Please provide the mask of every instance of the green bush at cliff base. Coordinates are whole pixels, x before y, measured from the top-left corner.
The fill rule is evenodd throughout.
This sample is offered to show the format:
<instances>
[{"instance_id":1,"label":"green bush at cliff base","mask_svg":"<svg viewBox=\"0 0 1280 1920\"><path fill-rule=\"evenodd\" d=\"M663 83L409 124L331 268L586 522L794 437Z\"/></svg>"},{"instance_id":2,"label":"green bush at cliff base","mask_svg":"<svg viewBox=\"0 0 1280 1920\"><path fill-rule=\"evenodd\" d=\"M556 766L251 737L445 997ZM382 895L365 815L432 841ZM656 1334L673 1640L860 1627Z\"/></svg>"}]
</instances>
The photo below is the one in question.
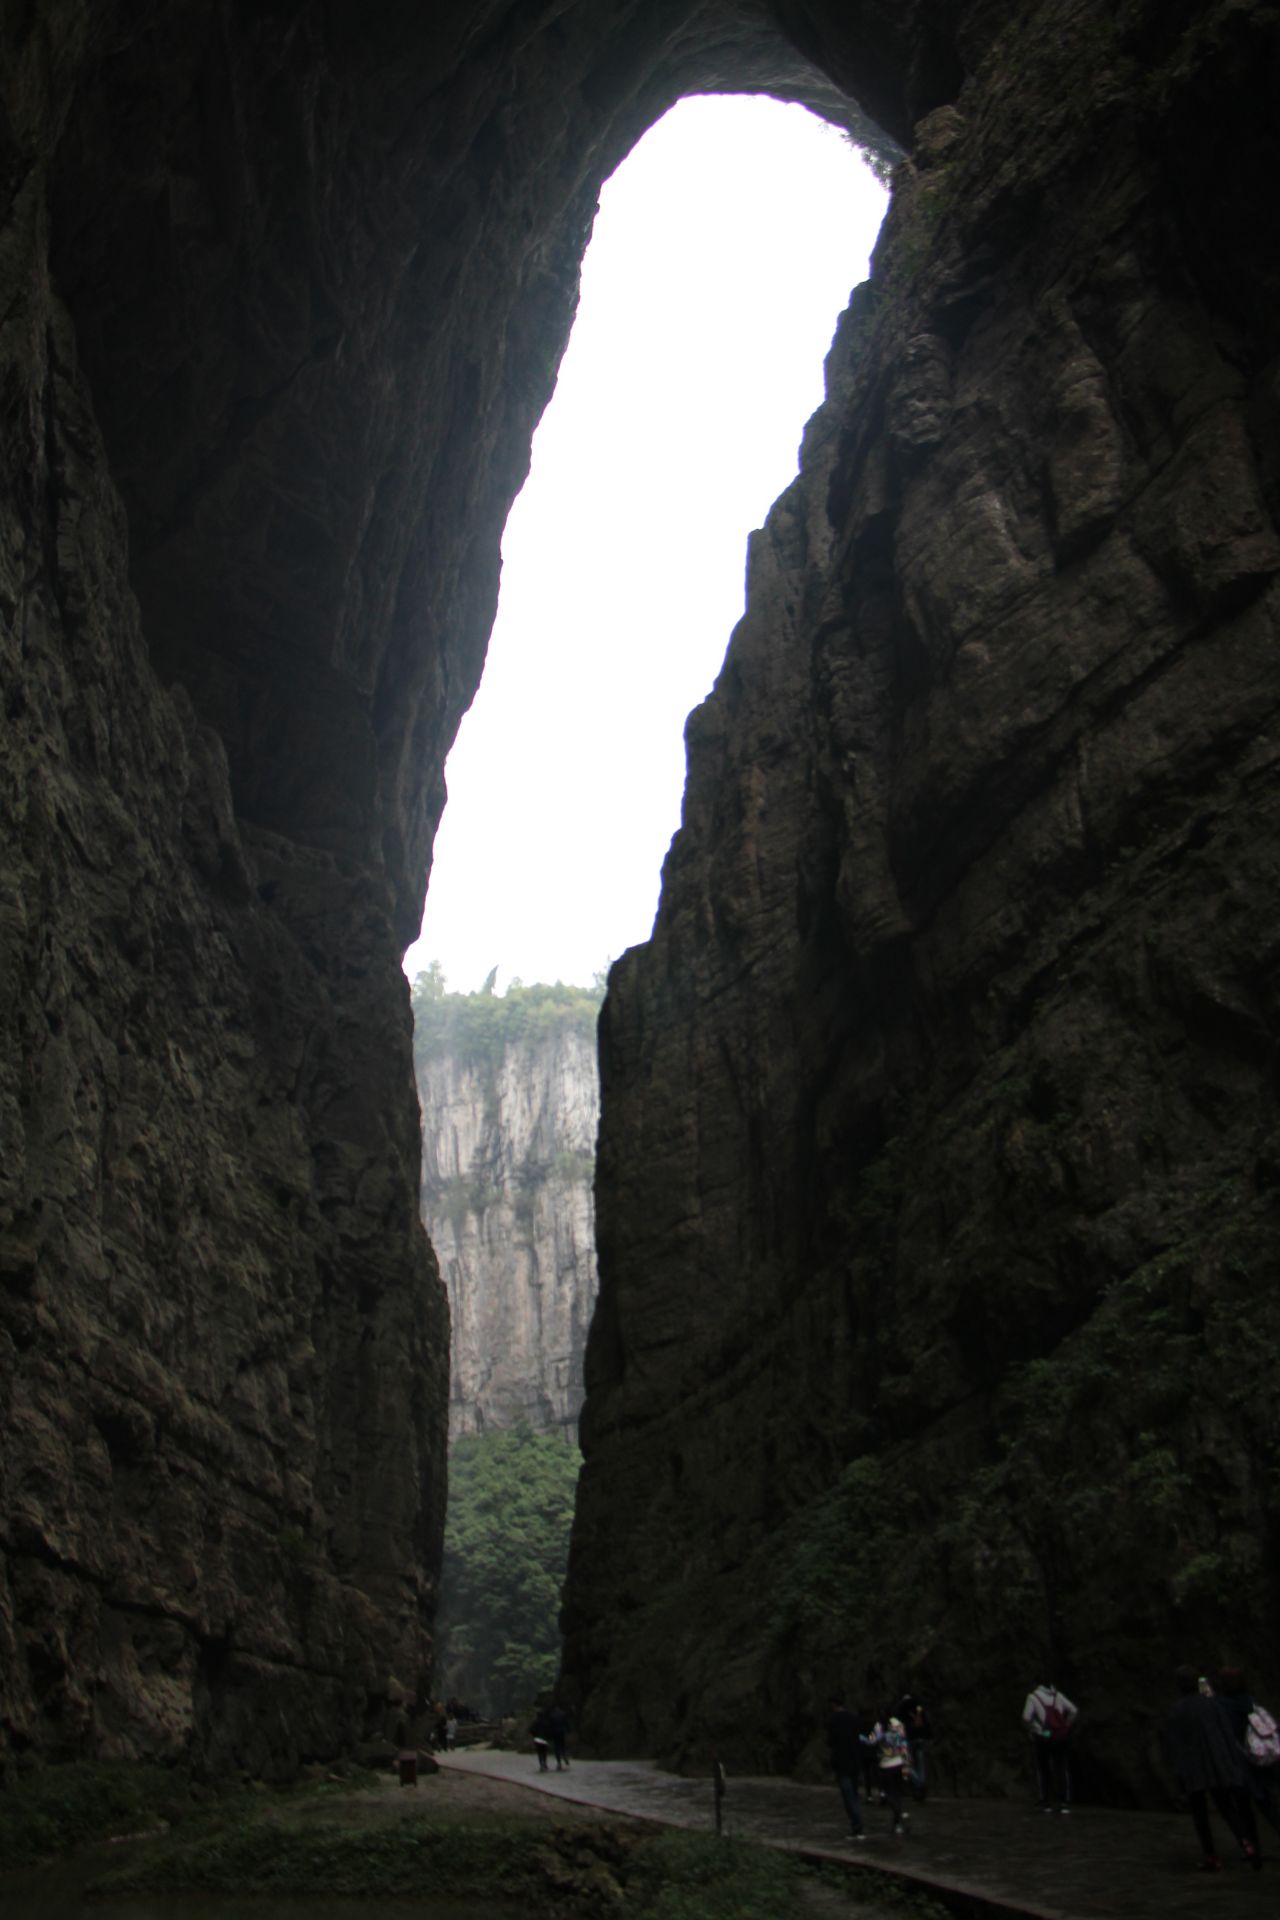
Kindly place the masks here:
<instances>
[{"instance_id":1,"label":"green bush at cliff base","mask_svg":"<svg viewBox=\"0 0 1280 1920\"><path fill-rule=\"evenodd\" d=\"M39 1768L6 1784L0 1795L0 1864L17 1866L46 1857L62 1855L94 1841L174 1825L194 1812L189 1783L183 1776L162 1767L121 1763L69 1763Z\"/></svg>"},{"instance_id":2,"label":"green bush at cliff base","mask_svg":"<svg viewBox=\"0 0 1280 1920\"><path fill-rule=\"evenodd\" d=\"M902 1683L902 1622L909 1619L915 1646L928 1648L945 1635L950 1672L977 1674L1000 1647L1019 1646L1032 1661L1081 1658L1071 1641L1055 1650L1038 1636L1069 1567L1078 1620L1090 1629L1121 1614L1176 1626L1184 1644L1214 1645L1233 1593L1261 1594L1271 1576L1270 1521L1280 1464L1274 1417L1274 1355L1280 1342L1280 1306L1260 1282L1276 1266L1276 1232L1244 1195L1228 1217L1219 1192L1201 1196L1196 1215L1212 1221L1106 1289L1092 1314L1047 1355L1010 1364L996 1394L983 1444L921 1467L909 1448L854 1458L831 1486L790 1517L784 1542L771 1541L772 1635L794 1661L797 1647L859 1649L858 1689L874 1701ZM1223 1479L1246 1492L1259 1524L1226 1534L1217 1520ZM1214 1409L1213 1423L1187 1424L1188 1407Z\"/></svg>"},{"instance_id":3,"label":"green bush at cliff base","mask_svg":"<svg viewBox=\"0 0 1280 1920\"><path fill-rule=\"evenodd\" d=\"M759 1846L701 1835L672 1832L659 1835L637 1853L627 1880L627 1907L649 1920L773 1920L794 1910L798 1863L784 1855Z\"/></svg>"},{"instance_id":4,"label":"green bush at cliff base","mask_svg":"<svg viewBox=\"0 0 1280 1920\"><path fill-rule=\"evenodd\" d=\"M143 1857L102 1876L91 1890L104 1896L138 1890L350 1896L454 1895L531 1900L563 1875L556 1872L557 1837L542 1826L454 1825L404 1818L383 1826L290 1826L270 1817L223 1831L148 1849Z\"/></svg>"},{"instance_id":5,"label":"green bush at cliff base","mask_svg":"<svg viewBox=\"0 0 1280 1920\"><path fill-rule=\"evenodd\" d=\"M797 1859L762 1846L686 1833L643 1834L610 1825L562 1828L519 1822L470 1826L404 1819L376 1827L290 1828L271 1817L214 1837L150 1848L145 1858L104 1875L90 1891L106 1897L137 1890L306 1895L463 1898L485 1904L510 1901L524 1912L560 1912L590 1920L606 1914L634 1916L634 1920L776 1920L807 1908L803 1889L818 1878L847 1892L849 1883L831 1874L817 1875ZM932 1920L940 1911L926 1900L904 1899L900 1905L919 1920Z\"/></svg>"}]
</instances>

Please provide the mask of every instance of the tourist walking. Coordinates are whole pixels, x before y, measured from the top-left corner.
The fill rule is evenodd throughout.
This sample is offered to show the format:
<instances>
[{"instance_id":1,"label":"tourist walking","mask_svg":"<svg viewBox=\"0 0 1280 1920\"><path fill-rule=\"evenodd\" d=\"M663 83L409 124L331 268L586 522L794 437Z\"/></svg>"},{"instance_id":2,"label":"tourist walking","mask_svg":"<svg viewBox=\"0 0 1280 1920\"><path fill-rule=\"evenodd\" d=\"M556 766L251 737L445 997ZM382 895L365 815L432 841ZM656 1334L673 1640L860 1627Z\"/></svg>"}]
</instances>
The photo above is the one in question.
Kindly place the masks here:
<instances>
[{"instance_id":1,"label":"tourist walking","mask_svg":"<svg viewBox=\"0 0 1280 1920\"><path fill-rule=\"evenodd\" d=\"M1221 1864L1215 1850L1208 1808L1209 1796L1252 1867L1260 1871L1262 1863L1243 1753L1235 1738L1228 1712L1221 1699L1200 1693L1195 1669L1182 1665L1174 1676L1179 1695L1167 1718L1164 1737L1167 1757L1180 1789L1186 1794L1201 1850L1201 1869L1217 1872Z\"/></svg>"},{"instance_id":2,"label":"tourist walking","mask_svg":"<svg viewBox=\"0 0 1280 1920\"><path fill-rule=\"evenodd\" d=\"M932 1736L931 1720L922 1701L915 1699L910 1702L908 1713L901 1714L908 1737L910 1756L910 1781L913 1797L923 1803L927 1790L927 1749Z\"/></svg>"},{"instance_id":3,"label":"tourist walking","mask_svg":"<svg viewBox=\"0 0 1280 1920\"><path fill-rule=\"evenodd\" d=\"M551 1737L551 1732L548 1712L543 1708L535 1718L532 1728L532 1740L540 1771L547 1771Z\"/></svg>"},{"instance_id":4,"label":"tourist walking","mask_svg":"<svg viewBox=\"0 0 1280 1920\"><path fill-rule=\"evenodd\" d=\"M877 1723L877 1716L860 1704L855 1715L859 1746L863 1794L869 1805L878 1792L878 1755L872 1739Z\"/></svg>"},{"instance_id":5,"label":"tourist walking","mask_svg":"<svg viewBox=\"0 0 1280 1920\"><path fill-rule=\"evenodd\" d=\"M1070 1734L1078 1714L1078 1708L1051 1682L1034 1687L1027 1696L1022 1717L1031 1739L1036 1767L1038 1798L1041 1811L1070 1813L1072 1790L1070 1763Z\"/></svg>"},{"instance_id":6,"label":"tourist walking","mask_svg":"<svg viewBox=\"0 0 1280 1920\"><path fill-rule=\"evenodd\" d=\"M1216 1678L1216 1695L1244 1757L1247 1783L1256 1817L1259 1813L1280 1833L1280 1814L1277 1810L1275 1787L1280 1771L1280 1732L1272 1715L1253 1698L1242 1669L1224 1669Z\"/></svg>"},{"instance_id":7,"label":"tourist walking","mask_svg":"<svg viewBox=\"0 0 1280 1920\"><path fill-rule=\"evenodd\" d=\"M890 1812L892 1834L902 1837L909 1817L903 1807L903 1791L910 1769L910 1756L908 1739L901 1719L895 1715L889 1718L887 1724L878 1722L871 1739L878 1750L878 1772L880 1793Z\"/></svg>"},{"instance_id":8,"label":"tourist walking","mask_svg":"<svg viewBox=\"0 0 1280 1920\"><path fill-rule=\"evenodd\" d=\"M860 1843L866 1839L857 1785L863 1749L857 1718L848 1708L844 1694L838 1693L830 1697L827 1729L831 1766L849 1823L851 1839Z\"/></svg>"},{"instance_id":9,"label":"tourist walking","mask_svg":"<svg viewBox=\"0 0 1280 1920\"><path fill-rule=\"evenodd\" d=\"M551 1709L547 1719L556 1762L557 1770L567 1769L570 1765L567 1751L567 1739L571 1724L569 1715L562 1705L556 1703Z\"/></svg>"}]
</instances>

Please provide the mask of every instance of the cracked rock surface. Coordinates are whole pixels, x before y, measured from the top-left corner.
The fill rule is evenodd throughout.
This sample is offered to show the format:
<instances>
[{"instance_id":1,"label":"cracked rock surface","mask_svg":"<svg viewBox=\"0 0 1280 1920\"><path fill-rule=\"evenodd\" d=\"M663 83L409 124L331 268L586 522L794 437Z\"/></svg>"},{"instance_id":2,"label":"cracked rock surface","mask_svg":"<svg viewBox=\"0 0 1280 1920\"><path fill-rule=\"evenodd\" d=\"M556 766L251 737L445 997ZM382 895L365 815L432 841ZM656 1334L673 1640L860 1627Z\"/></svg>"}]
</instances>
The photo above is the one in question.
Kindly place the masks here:
<instances>
[{"instance_id":1,"label":"cracked rock surface","mask_svg":"<svg viewBox=\"0 0 1280 1920\"><path fill-rule=\"evenodd\" d=\"M1265 95L1278 58L1274 8L1024 9L916 132L867 284L843 320L798 479L752 542L747 609L714 692L688 722L689 784L653 939L614 966L602 1026L602 1127L597 1192L601 1296L588 1350L582 1486L568 1587L566 1668L601 1746L752 1767L826 1765L819 1728L832 1684L877 1706L911 1687L937 1707L942 1761L969 1790L1024 1790L1023 1694L1049 1673L1085 1708L1076 1757L1079 1790L1129 1798L1162 1791L1157 1727L1176 1658L1236 1662L1275 1693L1277 1253L1276 985L1280 938L1275 257L1260 196L1276 146ZM1238 140L1229 207L1212 184Z\"/></svg>"},{"instance_id":2,"label":"cracked rock surface","mask_svg":"<svg viewBox=\"0 0 1280 1920\"><path fill-rule=\"evenodd\" d=\"M686 89L731 82L816 101L851 124L858 110L760 6L452 4L61 0L5 10L0 37L0 1431L0 1764L18 1756L158 1755L288 1774L300 1760L409 1729L429 1687L450 1373L446 1300L417 1215L420 1145L401 950L417 928L448 745L476 687L496 596L501 528L564 347L599 183L643 129Z\"/></svg>"}]
</instances>

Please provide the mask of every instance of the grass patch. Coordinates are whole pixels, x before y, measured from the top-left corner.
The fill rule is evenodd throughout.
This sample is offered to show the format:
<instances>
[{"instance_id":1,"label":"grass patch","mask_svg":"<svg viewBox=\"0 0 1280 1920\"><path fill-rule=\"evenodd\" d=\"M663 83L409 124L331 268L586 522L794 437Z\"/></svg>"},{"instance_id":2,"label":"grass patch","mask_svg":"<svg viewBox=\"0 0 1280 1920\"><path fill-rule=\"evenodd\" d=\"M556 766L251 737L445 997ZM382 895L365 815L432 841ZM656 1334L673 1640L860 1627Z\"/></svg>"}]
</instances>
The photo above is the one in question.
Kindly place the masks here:
<instances>
[{"instance_id":1,"label":"grass patch","mask_svg":"<svg viewBox=\"0 0 1280 1920\"><path fill-rule=\"evenodd\" d=\"M483 1895L535 1902L570 1891L566 1881L573 1872L598 1879L621 1848L606 1830L587 1829L571 1832L490 1825L466 1825L405 1818L381 1826L291 1826L271 1816L223 1831L148 1848L145 1856L106 1873L91 1890L102 1895L142 1890L309 1894L387 1897L417 1895L427 1885L439 1896Z\"/></svg>"},{"instance_id":2,"label":"grass patch","mask_svg":"<svg viewBox=\"0 0 1280 1920\"><path fill-rule=\"evenodd\" d=\"M0 1795L0 1857L8 1867L74 1851L109 1836L144 1835L85 1889L86 1895L114 1898L136 1894L421 1899L425 1887L441 1900L577 1920L775 1920L861 1913L864 1888L841 1874L752 1842L637 1825L624 1819L549 1820L468 1806L408 1808L398 1793L374 1790L369 1776L267 1790L231 1780L219 1791L195 1786L179 1771L140 1765L105 1764L56 1766L22 1779ZM901 1909L905 1920L944 1920L932 1902L877 1883L874 1910Z\"/></svg>"},{"instance_id":3,"label":"grass patch","mask_svg":"<svg viewBox=\"0 0 1280 1920\"><path fill-rule=\"evenodd\" d=\"M759 1845L672 1830L657 1835L636 1850L626 1884L626 1911L649 1920L777 1920L795 1910L799 1883L806 1870L793 1858Z\"/></svg>"},{"instance_id":4,"label":"grass patch","mask_svg":"<svg viewBox=\"0 0 1280 1920\"><path fill-rule=\"evenodd\" d=\"M176 1824L194 1812L188 1780L164 1767L107 1763L71 1763L35 1770L19 1777L0 1792L0 1860L7 1866L25 1865L45 1857L68 1854L78 1847L118 1835L145 1832Z\"/></svg>"},{"instance_id":5,"label":"grass patch","mask_svg":"<svg viewBox=\"0 0 1280 1920\"><path fill-rule=\"evenodd\" d=\"M259 1810L236 1827L149 1844L136 1859L111 1868L88 1891L103 1896L150 1892L366 1897L420 1897L425 1886L441 1900L473 1900L486 1906L506 1902L528 1914L568 1914L575 1920L774 1920L811 1911L805 1890L825 1888L824 1913L837 1890L858 1911L851 1887L842 1876L822 1874L793 1857L753 1843L675 1831L654 1831L603 1822L569 1827L501 1820L475 1824L411 1816L371 1825L290 1821L288 1809ZM903 1900L903 1912L928 1920L938 1911L929 1901Z\"/></svg>"}]
</instances>

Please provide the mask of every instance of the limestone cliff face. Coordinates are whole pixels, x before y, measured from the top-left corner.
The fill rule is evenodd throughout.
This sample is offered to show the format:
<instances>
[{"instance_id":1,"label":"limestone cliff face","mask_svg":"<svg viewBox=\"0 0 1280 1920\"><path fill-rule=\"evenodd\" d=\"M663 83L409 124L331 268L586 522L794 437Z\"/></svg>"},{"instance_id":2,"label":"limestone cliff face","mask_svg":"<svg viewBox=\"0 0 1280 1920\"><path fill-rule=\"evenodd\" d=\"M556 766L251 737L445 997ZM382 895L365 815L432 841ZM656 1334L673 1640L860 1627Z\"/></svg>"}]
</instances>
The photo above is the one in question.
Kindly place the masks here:
<instances>
[{"instance_id":1,"label":"limestone cliff face","mask_svg":"<svg viewBox=\"0 0 1280 1920\"><path fill-rule=\"evenodd\" d=\"M448 1379L446 1300L417 1215L420 1151L401 951L417 926L448 745L476 686L497 589L499 535L566 338L599 181L681 90L735 79L858 117L835 84L762 13L721 6L333 3L66 1L5 11L0 31L0 1626L0 1766L13 1754L156 1754L279 1771L410 1718L428 1684L443 1508Z\"/></svg>"},{"instance_id":2,"label":"limestone cliff face","mask_svg":"<svg viewBox=\"0 0 1280 1920\"><path fill-rule=\"evenodd\" d=\"M1094 1779L1141 1789L1151 1704L1175 1647L1220 1645L1275 1694L1275 1191L1277 353L1273 6L1161 0L451 0L447 3L61 0L0 18L0 1756L156 1752L283 1769L402 1717L429 1675L448 1395L445 1297L418 1218L419 1141L401 950L416 929L448 744L476 685L496 593L499 533L564 343L599 181L681 92L737 86L805 100L910 149L871 289L850 310L800 481L753 550L751 606L715 695L690 724L690 790L653 945L616 969L602 1038L601 1299L588 1358L587 1466L570 1589L568 1661L588 1726L607 1741L679 1750L769 1724L779 1761L803 1752L831 1666L857 1648L857 1684L912 1678L952 1703L993 1779L1022 1682L1047 1662L1092 1705Z\"/></svg>"},{"instance_id":3,"label":"limestone cliff face","mask_svg":"<svg viewBox=\"0 0 1280 1920\"><path fill-rule=\"evenodd\" d=\"M588 1351L585 1460L569 1585L567 1668L602 1743L784 1765L813 1757L818 1706L836 1677L874 1701L912 1684L963 1729L951 1760L968 1784L1019 1783L1026 1768L1016 1720L1024 1685L1050 1671L1088 1709L1078 1764L1085 1791L1153 1792L1159 1767L1155 1726L1179 1649L1239 1660L1262 1693L1280 1691L1273 1630L1280 1566L1275 1504L1280 1150L1274 1046L1280 1009L1276 256L1263 207L1276 158L1274 8L1022 8L915 136L868 285L843 321L799 479L752 544L748 606L714 693L688 722L689 784L653 939L614 968L601 1029L600 1298ZM1212 183L1231 152L1229 195Z\"/></svg>"},{"instance_id":4,"label":"limestone cliff face","mask_svg":"<svg viewBox=\"0 0 1280 1920\"><path fill-rule=\"evenodd\" d=\"M454 1049L419 1055L418 1084L423 1130L422 1215L446 1285L451 1315L450 1436L526 1423L536 1432L567 1428L574 1439L583 1396L583 1357L596 1288L593 1182L599 1096L594 1025L561 1025L535 1038L513 1038L492 1060L475 1060Z\"/></svg>"}]
</instances>

